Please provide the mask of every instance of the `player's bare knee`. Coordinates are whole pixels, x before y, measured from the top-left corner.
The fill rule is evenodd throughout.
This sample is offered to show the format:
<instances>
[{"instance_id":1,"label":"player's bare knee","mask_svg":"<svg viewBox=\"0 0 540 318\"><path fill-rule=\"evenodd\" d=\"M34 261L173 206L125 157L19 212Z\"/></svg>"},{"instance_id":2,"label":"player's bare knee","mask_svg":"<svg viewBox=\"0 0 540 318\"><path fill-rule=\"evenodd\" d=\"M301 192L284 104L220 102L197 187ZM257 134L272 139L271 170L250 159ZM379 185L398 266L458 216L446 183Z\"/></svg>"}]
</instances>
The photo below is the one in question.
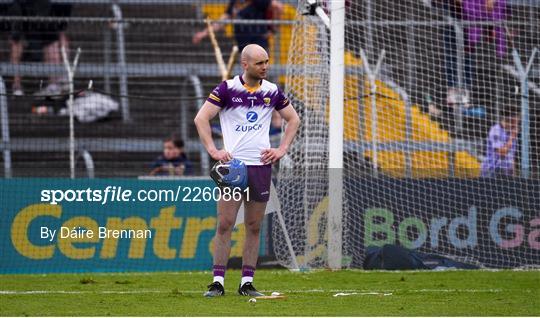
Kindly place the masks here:
<instances>
[{"instance_id":1,"label":"player's bare knee","mask_svg":"<svg viewBox=\"0 0 540 318\"><path fill-rule=\"evenodd\" d=\"M217 226L217 231L218 235L225 235L231 233L233 229L234 223L225 221L222 222L220 221Z\"/></svg>"},{"instance_id":2,"label":"player's bare knee","mask_svg":"<svg viewBox=\"0 0 540 318\"><path fill-rule=\"evenodd\" d=\"M246 232L247 232L252 235L259 235L261 226L261 222L257 221L254 221L250 222L246 222L245 224Z\"/></svg>"},{"instance_id":3,"label":"player's bare knee","mask_svg":"<svg viewBox=\"0 0 540 318\"><path fill-rule=\"evenodd\" d=\"M254 237L258 237L260 233L260 227L256 227L258 228L247 228L246 231L249 236Z\"/></svg>"}]
</instances>

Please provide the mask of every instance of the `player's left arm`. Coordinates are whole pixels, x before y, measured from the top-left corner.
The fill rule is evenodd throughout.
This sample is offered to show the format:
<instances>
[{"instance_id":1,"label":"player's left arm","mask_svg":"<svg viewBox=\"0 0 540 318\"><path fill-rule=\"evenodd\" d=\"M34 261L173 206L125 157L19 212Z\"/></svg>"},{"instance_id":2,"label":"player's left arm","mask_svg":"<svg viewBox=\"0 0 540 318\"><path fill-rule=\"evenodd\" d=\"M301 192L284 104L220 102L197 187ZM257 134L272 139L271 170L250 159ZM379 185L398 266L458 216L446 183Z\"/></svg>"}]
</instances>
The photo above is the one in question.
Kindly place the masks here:
<instances>
[{"instance_id":1,"label":"player's left arm","mask_svg":"<svg viewBox=\"0 0 540 318\"><path fill-rule=\"evenodd\" d=\"M286 122L286 128L279 147L266 149L261 152L261 161L266 164L275 163L284 156L287 152L298 130L300 123L299 117L297 113L292 105L287 106L277 111Z\"/></svg>"}]
</instances>

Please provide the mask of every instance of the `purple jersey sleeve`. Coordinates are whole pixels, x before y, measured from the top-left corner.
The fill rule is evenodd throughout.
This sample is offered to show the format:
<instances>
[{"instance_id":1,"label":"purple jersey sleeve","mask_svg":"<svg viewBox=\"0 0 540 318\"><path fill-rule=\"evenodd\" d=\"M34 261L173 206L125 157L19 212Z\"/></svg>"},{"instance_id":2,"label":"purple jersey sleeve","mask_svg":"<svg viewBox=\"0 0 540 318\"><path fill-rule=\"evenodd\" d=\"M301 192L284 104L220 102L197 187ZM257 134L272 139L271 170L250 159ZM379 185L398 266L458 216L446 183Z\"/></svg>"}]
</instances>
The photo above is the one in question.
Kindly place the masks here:
<instances>
[{"instance_id":1,"label":"purple jersey sleeve","mask_svg":"<svg viewBox=\"0 0 540 318\"><path fill-rule=\"evenodd\" d=\"M506 141L504 137L504 133L499 125L494 125L490 130L489 135L489 139L493 148L496 149L503 147Z\"/></svg>"},{"instance_id":2,"label":"purple jersey sleeve","mask_svg":"<svg viewBox=\"0 0 540 318\"><path fill-rule=\"evenodd\" d=\"M214 89L209 95L207 99L207 101L217 106L222 108L226 106L226 99L228 95L227 83L224 81Z\"/></svg>"},{"instance_id":3,"label":"purple jersey sleeve","mask_svg":"<svg viewBox=\"0 0 540 318\"><path fill-rule=\"evenodd\" d=\"M284 108L290 104L290 102L289 100L279 88L278 91L275 105L275 109L279 111L280 110Z\"/></svg>"}]
</instances>

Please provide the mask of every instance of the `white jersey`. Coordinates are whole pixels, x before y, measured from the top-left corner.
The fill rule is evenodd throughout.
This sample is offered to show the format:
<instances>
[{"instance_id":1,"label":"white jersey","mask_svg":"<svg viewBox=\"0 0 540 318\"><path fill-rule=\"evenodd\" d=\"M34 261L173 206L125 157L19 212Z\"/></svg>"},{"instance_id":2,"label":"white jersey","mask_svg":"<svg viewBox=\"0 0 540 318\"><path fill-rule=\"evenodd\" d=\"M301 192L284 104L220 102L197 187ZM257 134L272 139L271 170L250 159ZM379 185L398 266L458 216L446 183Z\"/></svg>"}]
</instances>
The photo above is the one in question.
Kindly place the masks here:
<instances>
[{"instance_id":1,"label":"white jersey","mask_svg":"<svg viewBox=\"0 0 540 318\"><path fill-rule=\"evenodd\" d=\"M250 88L244 82L241 76L235 76L234 78L223 82L215 88L206 101L222 108L219 114L224 143L224 149L231 153L234 158L241 160L247 165L264 165L261 161L261 151L270 147L269 134L273 109L280 110L289 105L289 101L276 84L262 79L258 87Z\"/></svg>"}]
</instances>

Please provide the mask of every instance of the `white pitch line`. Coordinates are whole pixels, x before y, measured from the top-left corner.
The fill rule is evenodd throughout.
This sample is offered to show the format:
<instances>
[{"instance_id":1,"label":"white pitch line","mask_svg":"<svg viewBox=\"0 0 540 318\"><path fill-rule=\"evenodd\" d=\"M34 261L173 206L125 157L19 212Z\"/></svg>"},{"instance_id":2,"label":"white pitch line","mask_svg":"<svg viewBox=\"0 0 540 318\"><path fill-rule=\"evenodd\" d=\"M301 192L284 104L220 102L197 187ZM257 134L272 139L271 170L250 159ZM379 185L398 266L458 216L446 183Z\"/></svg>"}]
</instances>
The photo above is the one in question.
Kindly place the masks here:
<instances>
[{"instance_id":1,"label":"white pitch line","mask_svg":"<svg viewBox=\"0 0 540 318\"><path fill-rule=\"evenodd\" d=\"M499 293L505 291L501 289L424 289L410 290L406 289L402 290L384 290L380 291L366 290L334 290L313 289L311 290L281 290L278 292L285 294L319 293L327 293L331 294L338 293L346 293L358 295L366 295L393 294L402 292L407 293L454 293L458 292L463 293ZM133 290L127 291L117 290L119 291L111 290L81 291L51 290L29 290L25 291L9 290L0 290L0 295L22 295L45 294L145 294L168 293L177 293L172 290ZM177 294L202 294L204 290L185 290L187 291L178 290ZM523 290L526 292L532 292L529 290ZM273 291L262 291L269 293Z\"/></svg>"},{"instance_id":2,"label":"white pitch line","mask_svg":"<svg viewBox=\"0 0 540 318\"><path fill-rule=\"evenodd\" d=\"M478 293L498 293L504 291L501 289L482 289L478 290L472 289L421 289L419 290L412 290L409 292L422 293L427 292L427 293L431 292L436 293L447 293L457 292Z\"/></svg>"},{"instance_id":3,"label":"white pitch line","mask_svg":"<svg viewBox=\"0 0 540 318\"><path fill-rule=\"evenodd\" d=\"M390 293L397 293L401 292L410 293L452 293L456 292L473 293L497 293L505 291L502 289L422 289L412 290L408 289L398 290L382 290L378 291L370 290L341 290L335 289L329 290L315 289L310 290L284 290L278 292L287 293L353 293L365 295L372 295ZM530 292L530 290L526 290L526 292Z\"/></svg>"},{"instance_id":4,"label":"white pitch line","mask_svg":"<svg viewBox=\"0 0 540 318\"><path fill-rule=\"evenodd\" d=\"M390 293L386 293L372 292L356 293L358 292L346 293L341 292L333 295L333 297L349 296L354 295L361 295L359 296L368 295L386 296L390 296L394 294Z\"/></svg>"},{"instance_id":5,"label":"white pitch line","mask_svg":"<svg viewBox=\"0 0 540 318\"><path fill-rule=\"evenodd\" d=\"M4 290L0 290L0 295L20 295L43 294L135 294L158 293L171 293L172 291L148 290L121 291L111 291L113 290L105 291L70 291L58 290L60 291L52 290L38 290L22 291Z\"/></svg>"}]
</instances>

